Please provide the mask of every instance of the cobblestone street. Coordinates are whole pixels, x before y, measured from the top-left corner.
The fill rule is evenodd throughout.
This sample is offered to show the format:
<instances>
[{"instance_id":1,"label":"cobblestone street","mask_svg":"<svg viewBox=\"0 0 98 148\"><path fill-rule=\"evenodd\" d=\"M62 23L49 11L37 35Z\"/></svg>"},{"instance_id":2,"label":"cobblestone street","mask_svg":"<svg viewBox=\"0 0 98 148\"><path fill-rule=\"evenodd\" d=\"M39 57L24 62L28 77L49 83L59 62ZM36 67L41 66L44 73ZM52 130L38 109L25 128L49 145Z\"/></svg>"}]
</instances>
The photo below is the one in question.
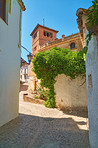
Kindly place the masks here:
<instances>
[{"instance_id":1,"label":"cobblestone street","mask_svg":"<svg viewBox=\"0 0 98 148\"><path fill-rule=\"evenodd\" d=\"M88 137L87 122L87 118L80 116L66 114L61 111L57 109L51 109L44 107L46 106L31 103L23 102L21 97L22 97L22 93L21 95L20 100L19 117L8 123L0 128L0 148L88 148Z\"/></svg>"}]
</instances>

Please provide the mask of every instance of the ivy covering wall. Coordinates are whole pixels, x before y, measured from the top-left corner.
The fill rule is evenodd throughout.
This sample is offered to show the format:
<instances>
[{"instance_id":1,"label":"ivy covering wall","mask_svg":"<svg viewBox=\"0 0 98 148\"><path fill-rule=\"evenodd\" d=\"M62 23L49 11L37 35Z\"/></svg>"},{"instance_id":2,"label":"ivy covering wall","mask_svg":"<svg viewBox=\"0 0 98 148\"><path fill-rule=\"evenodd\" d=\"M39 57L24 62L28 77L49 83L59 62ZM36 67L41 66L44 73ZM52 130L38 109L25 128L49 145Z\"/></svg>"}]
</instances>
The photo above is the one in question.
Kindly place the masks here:
<instances>
[{"instance_id":1,"label":"ivy covering wall","mask_svg":"<svg viewBox=\"0 0 98 148\"><path fill-rule=\"evenodd\" d=\"M37 78L41 80L41 86L49 89L48 95L48 99L45 104L46 107L54 108L56 103L55 102L55 94L54 89L55 79L58 74L64 74L72 79L74 79L80 75L83 77L84 77L86 72L85 69L85 61L82 50L78 52L76 51L72 51L68 49L63 48L59 48L55 47L53 48L52 48L48 51L43 51L39 53L37 53L32 62L33 62L33 70L35 73Z\"/></svg>"},{"instance_id":2,"label":"ivy covering wall","mask_svg":"<svg viewBox=\"0 0 98 148\"><path fill-rule=\"evenodd\" d=\"M93 34L95 34L96 30L98 33L98 0L96 0L92 1L92 3L93 5L89 8L88 8L86 12L87 12L87 21L86 25L88 30L88 33L86 37L86 45L83 49L83 52L86 54L88 50L88 45L91 39Z\"/></svg>"}]
</instances>

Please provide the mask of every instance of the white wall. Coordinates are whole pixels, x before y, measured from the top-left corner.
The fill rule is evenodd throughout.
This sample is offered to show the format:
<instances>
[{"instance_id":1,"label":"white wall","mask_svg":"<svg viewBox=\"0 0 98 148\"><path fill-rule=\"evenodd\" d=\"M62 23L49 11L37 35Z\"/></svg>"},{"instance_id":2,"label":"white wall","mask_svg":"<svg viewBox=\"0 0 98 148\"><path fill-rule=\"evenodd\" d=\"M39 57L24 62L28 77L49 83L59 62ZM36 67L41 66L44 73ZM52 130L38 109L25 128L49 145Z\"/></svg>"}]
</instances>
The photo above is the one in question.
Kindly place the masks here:
<instances>
[{"instance_id":1,"label":"white wall","mask_svg":"<svg viewBox=\"0 0 98 148\"><path fill-rule=\"evenodd\" d=\"M28 66L24 65L26 66L22 66L20 70L20 80L23 82L27 82L29 78L28 73ZM26 74L26 79L25 77Z\"/></svg>"},{"instance_id":2,"label":"white wall","mask_svg":"<svg viewBox=\"0 0 98 148\"><path fill-rule=\"evenodd\" d=\"M0 17L0 126L1 126L11 120L18 116L19 97L19 93L20 73L20 62L21 52L19 47L18 49L20 30L20 7L17 1L18 0L12 0L11 14L8 15L8 26Z\"/></svg>"},{"instance_id":3,"label":"white wall","mask_svg":"<svg viewBox=\"0 0 98 148\"><path fill-rule=\"evenodd\" d=\"M83 82L86 80L81 78L82 77L78 77L75 79L71 80L70 77L67 77L63 74L59 75L58 75L56 79L55 87L56 97L56 101L57 107L58 105L61 109L65 109L69 107L75 108L73 107L87 107L87 96L86 87L86 83L83 84Z\"/></svg>"},{"instance_id":4,"label":"white wall","mask_svg":"<svg viewBox=\"0 0 98 148\"><path fill-rule=\"evenodd\" d=\"M88 51L86 57L86 71L87 87L87 95L88 105L88 109L89 125L89 136L91 148L98 148L98 34L97 36L93 36L90 42L88 47ZM92 82L92 86L90 83L91 86L89 88L89 81L88 76L91 75ZM87 30L86 33L87 35Z\"/></svg>"}]
</instances>

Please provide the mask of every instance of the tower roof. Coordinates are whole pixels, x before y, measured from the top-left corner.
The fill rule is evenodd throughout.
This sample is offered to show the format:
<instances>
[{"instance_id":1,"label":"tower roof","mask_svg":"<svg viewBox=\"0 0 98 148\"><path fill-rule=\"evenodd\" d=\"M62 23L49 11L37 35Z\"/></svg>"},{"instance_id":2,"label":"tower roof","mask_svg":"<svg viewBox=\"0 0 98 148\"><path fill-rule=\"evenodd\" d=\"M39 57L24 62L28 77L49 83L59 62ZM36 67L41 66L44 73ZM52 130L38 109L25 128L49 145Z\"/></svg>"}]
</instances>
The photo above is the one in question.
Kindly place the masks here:
<instances>
[{"instance_id":1,"label":"tower roof","mask_svg":"<svg viewBox=\"0 0 98 148\"><path fill-rule=\"evenodd\" d=\"M39 26L40 27L47 29L51 31L53 31L57 33L59 32L59 31L46 27L39 24L37 24L37 25L34 29L30 35L31 37Z\"/></svg>"}]
</instances>

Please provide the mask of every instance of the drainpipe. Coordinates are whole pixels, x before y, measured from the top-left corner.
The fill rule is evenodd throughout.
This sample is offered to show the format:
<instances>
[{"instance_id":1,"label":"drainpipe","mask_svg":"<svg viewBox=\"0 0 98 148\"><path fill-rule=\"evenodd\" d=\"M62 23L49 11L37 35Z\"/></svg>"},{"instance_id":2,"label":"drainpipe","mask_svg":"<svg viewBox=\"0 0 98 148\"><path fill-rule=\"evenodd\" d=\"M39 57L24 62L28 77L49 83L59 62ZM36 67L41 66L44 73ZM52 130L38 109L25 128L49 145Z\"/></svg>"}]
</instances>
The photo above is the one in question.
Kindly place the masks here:
<instances>
[{"instance_id":1,"label":"drainpipe","mask_svg":"<svg viewBox=\"0 0 98 148\"><path fill-rule=\"evenodd\" d=\"M22 22L22 11L20 7L20 13L19 26L19 44L17 45L21 45L21 36L22 28L21 30L22 26L21 28ZM20 49L21 51L21 48L22 47L18 46Z\"/></svg>"}]
</instances>

